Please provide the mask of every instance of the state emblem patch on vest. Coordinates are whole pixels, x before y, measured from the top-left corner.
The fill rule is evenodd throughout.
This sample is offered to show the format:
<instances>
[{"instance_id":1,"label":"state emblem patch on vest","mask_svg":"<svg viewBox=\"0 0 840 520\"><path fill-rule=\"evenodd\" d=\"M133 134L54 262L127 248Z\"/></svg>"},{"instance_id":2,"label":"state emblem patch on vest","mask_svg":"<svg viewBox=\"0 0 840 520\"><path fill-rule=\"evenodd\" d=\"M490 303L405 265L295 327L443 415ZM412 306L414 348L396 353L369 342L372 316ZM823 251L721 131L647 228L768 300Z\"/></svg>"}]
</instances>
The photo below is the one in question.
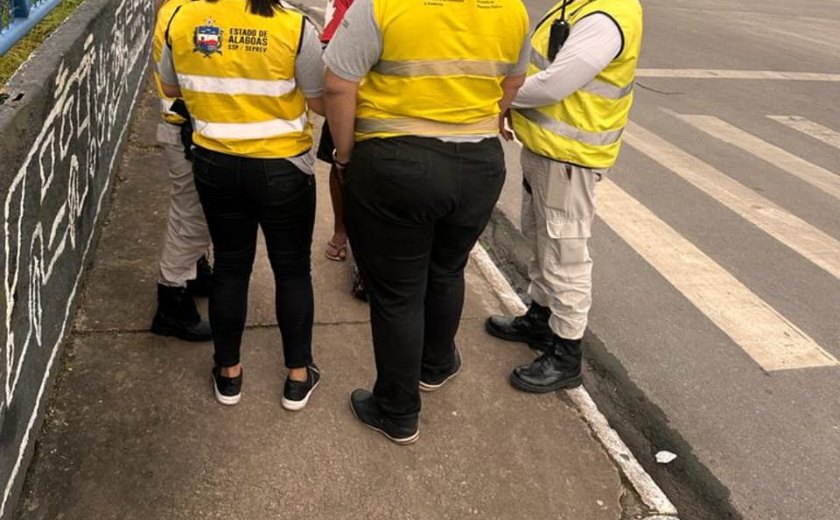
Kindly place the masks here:
<instances>
[{"instance_id":1,"label":"state emblem patch on vest","mask_svg":"<svg viewBox=\"0 0 840 520\"><path fill-rule=\"evenodd\" d=\"M206 20L205 25L197 26L194 32L194 52L201 52L206 57L210 57L215 53L223 54L221 50L223 33L222 29L214 24L213 18Z\"/></svg>"}]
</instances>

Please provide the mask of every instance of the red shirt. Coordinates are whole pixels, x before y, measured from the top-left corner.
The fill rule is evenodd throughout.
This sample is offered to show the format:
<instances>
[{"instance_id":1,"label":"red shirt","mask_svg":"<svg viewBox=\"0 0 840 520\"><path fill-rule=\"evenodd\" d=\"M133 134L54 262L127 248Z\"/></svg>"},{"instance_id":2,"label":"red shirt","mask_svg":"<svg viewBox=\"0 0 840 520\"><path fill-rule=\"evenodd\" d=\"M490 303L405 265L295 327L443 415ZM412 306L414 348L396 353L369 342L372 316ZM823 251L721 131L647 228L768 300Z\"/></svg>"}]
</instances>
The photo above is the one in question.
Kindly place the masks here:
<instances>
[{"instance_id":1,"label":"red shirt","mask_svg":"<svg viewBox=\"0 0 840 520\"><path fill-rule=\"evenodd\" d=\"M339 25L342 21L347 10L352 4L354 0L332 0L331 3L334 10L332 18L328 20L321 36L321 41L324 43L328 43L333 36ZM329 6L326 12L329 13Z\"/></svg>"}]
</instances>

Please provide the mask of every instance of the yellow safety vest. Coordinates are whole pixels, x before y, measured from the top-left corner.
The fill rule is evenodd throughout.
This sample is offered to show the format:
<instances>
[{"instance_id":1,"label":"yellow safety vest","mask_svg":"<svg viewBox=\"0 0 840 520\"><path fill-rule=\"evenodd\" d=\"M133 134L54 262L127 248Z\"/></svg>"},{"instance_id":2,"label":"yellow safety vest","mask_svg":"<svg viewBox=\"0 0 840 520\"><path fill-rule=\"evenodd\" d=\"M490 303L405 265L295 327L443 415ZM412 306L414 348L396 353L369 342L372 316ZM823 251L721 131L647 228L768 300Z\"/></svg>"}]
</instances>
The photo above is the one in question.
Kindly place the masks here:
<instances>
[{"instance_id":1,"label":"yellow safety vest","mask_svg":"<svg viewBox=\"0 0 840 520\"><path fill-rule=\"evenodd\" d=\"M162 55L163 44L165 46L165 35L169 22L173 15L180 6L192 0L164 0L158 11L153 36L153 59L155 64L159 63ZM170 108L176 100L166 96L163 92L159 75L156 67L153 67L153 74L154 80L160 99L160 107L162 116L164 120L171 124L180 125L184 123L185 119L181 116L171 111Z\"/></svg>"},{"instance_id":2,"label":"yellow safety vest","mask_svg":"<svg viewBox=\"0 0 840 520\"><path fill-rule=\"evenodd\" d=\"M198 146L223 153L254 158L282 158L300 155L312 147L312 134L305 99L295 80L295 62L301 40L304 18L302 14L289 8L277 9L271 18L250 13L245 0L219 0L215 2L189 2L181 7L170 22L167 41L170 46L181 92L191 115L194 130L193 141Z\"/></svg>"},{"instance_id":3,"label":"yellow safety vest","mask_svg":"<svg viewBox=\"0 0 840 520\"><path fill-rule=\"evenodd\" d=\"M638 0L570 0L567 6L567 20L573 29L576 22L591 14L602 13L612 18L620 28L623 38L623 46L617 57L587 85L555 104L534 109L517 109L512 111L514 129L518 138L527 149L541 156L594 169L610 168L616 162L622 142L622 133L627 123L633 100L633 86L643 35L642 9ZM529 76L546 69L551 64L547 56L551 24L561 16L562 0L549 13L536 28L532 37L532 52Z\"/></svg>"},{"instance_id":4,"label":"yellow safety vest","mask_svg":"<svg viewBox=\"0 0 840 520\"><path fill-rule=\"evenodd\" d=\"M518 61L519 52L528 31L528 15L521 0L373 0L374 16L382 35L383 50L380 59L360 84L356 117L356 140L405 135L433 136L494 134L498 132L499 101L503 94L501 82Z\"/></svg>"}]
</instances>

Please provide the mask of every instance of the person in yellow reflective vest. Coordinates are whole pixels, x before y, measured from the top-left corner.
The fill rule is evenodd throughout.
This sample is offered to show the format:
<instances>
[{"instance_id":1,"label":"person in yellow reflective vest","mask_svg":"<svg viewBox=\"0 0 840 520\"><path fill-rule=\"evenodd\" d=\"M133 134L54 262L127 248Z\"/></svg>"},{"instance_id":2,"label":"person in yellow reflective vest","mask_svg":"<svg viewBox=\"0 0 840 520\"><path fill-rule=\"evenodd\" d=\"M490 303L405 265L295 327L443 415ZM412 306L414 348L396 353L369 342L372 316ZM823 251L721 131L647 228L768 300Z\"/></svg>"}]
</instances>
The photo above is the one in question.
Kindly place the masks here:
<instances>
[{"instance_id":1,"label":"person in yellow reflective vest","mask_svg":"<svg viewBox=\"0 0 840 520\"><path fill-rule=\"evenodd\" d=\"M525 392L541 393L581 385L582 340L591 304L592 262L587 245L595 212L595 184L615 164L621 145L621 138L633 101L633 84L642 41L642 10L638 0L566 0L555 5L537 25L531 40L532 52L528 78L512 104L513 129L522 144L521 163L524 179L522 210L522 230L534 252L529 268L531 305L525 315L516 317L492 316L485 323L490 334L506 340L524 342L543 352L534 362L515 368L510 377L513 386Z\"/></svg>"},{"instance_id":2,"label":"person in yellow reflective vest","mask_svg":"<svg viewBox=\"0 0 840 520\"><path fill-rule=\"evenodd\" d=\"M154 78L160 99L162 119L157 128L157 140L163 146L170 182L170 201L166 231L160 256L157 289L158 306L151 326L151 332L162 335L173 336L189 341L208 341L212 338L210 324L201 318L194 300L194 296L209 296L212 270L206 257L210 244L210 237L195 187L192 173L189 120L184 117L185 107L182 101L165 96L162 91L158 74L154 72ZM153 34L153 58L155 62L159 61L164 44L165 30L172 13L181 5L192 0L165 0L159 8Z\"/></svg>"},{"instance_id":3,"label":"person in yellow reflective vest","mask_svg":"<svg viewBox=\"0 0 840 520\"><path fill-rule=\"evenodd\" d=\"M397 0L355 0L325 52L328 120L335 144L334 163L343 177L344 216L349 237L368 292L377 378L372 392L360 388L351 393L351 407L357 419L401 445L413 442L419 437L420 390L437 390L460 371L461 359L454 342L463 306L465 264L499 197L506 171L498 137L501 117L524 79L527 63L528 15L521 0L466 0L455 2L432 2Z\"/></svg>"},{"instance_id":4,"label":"person in yellow reflective vest","mask_svg":"<svg viewBox=\"0 0 840 520\"><path fill-rule=\"evenodd\" d=\"M310 267L310 253L315 213L315 189L309 109L323 115L323 65L317 32L303 14L275 0L207 0L185 3L171 15L158 67L165 95L184 98L193 125L194 159L193 170L199 197L206 216L214 250L214 277L209 309L215 349L212 376L215 397L221 404L232 405L240 401L242 381L240 347L246 316L249 281L256 250L258 228L262 229L275 281L276 316L283 340L284 362L289 371L281 403L288 410L302 410L321 378L312 356L313 294Z\"/></svg>"}]
</instances>

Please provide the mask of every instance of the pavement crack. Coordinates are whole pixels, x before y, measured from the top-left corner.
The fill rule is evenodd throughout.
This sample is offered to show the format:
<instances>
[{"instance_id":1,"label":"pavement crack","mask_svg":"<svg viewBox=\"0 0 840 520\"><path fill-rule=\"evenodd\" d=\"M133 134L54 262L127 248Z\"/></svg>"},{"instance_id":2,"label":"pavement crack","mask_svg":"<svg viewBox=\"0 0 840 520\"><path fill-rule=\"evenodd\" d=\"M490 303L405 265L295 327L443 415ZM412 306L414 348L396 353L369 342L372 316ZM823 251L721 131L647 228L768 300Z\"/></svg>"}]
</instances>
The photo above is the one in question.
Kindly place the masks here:
<instances>
[{"instance_id":1,"label":"pavement crack","mask_svg":"<svg viewBox=\"0 0 840 520\"><path fill-rule=\"evenodd\" d=\"M678 92L658 90L658 89L645 85L638 81L636 81L636 85L641 88L661 95L671 96L678 95L683 95L685 92Z\"/></svg>"},{"instance_id":2,"label":"pavement crack","mask_svg":"<svg viewBox=\"0 0 840 520\"><path fill-rule=\"evenodd\" d=\"M86 337L105 334L151 334L150 329L146 328L127 328L102 328L98 329L82 328L75 328L72 333L74 337ZM315 321L312 327L335 327L346 326L369 325L371 320L367 319L363 320L322 321ZM246 325L245 330L259 330L274 329L278 326L276 322L270 323L258 323ZM460 323L473 322L483 318L477 317L463 317Z\"/></svg>"},{"instance_id":3,"label":"pavement crack","mask_svg":"<svg viewBox=\"0 0 840 520\"><path fill-rule=\"evenodd\" d=\"M72 337L88 337L103 334L127 334L150 333L149 329L114 328L113 328L106 328L102 329L74 329L72 333Z\"/></svg>"}]
</instances>

